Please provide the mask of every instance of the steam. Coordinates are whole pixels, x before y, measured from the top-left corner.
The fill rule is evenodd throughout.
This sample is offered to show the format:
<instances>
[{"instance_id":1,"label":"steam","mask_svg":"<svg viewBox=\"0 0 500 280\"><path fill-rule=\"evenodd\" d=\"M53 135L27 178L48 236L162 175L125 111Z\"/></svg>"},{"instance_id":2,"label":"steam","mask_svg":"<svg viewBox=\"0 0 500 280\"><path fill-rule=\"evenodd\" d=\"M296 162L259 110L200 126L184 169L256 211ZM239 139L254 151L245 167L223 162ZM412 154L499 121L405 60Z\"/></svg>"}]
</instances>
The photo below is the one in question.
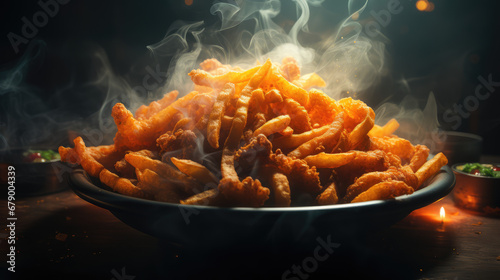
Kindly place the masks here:
<instances>
[{"instance_id":1,"label":"steam","mask_svg":"<svg viewBox=\"0 0 500 280\"><path fill-rule=\"evenodd\" d=\"M159 98L168 91L178 90L181 96L191 91L193 86L188 75L189 71L199 67L199 63L208 58L215 58L225 64L247 68L271 58L276 64L289 55L294 57L304 73L316 72L328 82L324 92L336 99L347 96L361 99L387 72L385 52L386 39L382 36L369 36L364 31L365 24L370 21L370 0L349 0L346 7L333 13L322 8L323 0L269 1L247 1L237 0L228 2L217 2L210 9L212 16L220 18L216 24L208 25L203 21L189 23L178 21L173 24L160 42L147 46L153 62L148 71L133 72L138 66L132 68L126 80L114 73L104 51L95 45L86 49L85 61L91 70L86 72L87 82L80 84L75 82L81 73L74 72L72 81L56 92L50 100L41 100L39 90L28 87L23 75L31 66L36 57L43 56L44 44L33 46L13 69L0 73L0 95L2 99L0 147L17 146L26 147L40 144L52 146L63 144L73 135L85 135L92 145L111 144L115 125L111 117L111 107L119 101L133 111L140 105ZM406 109L397 111L397 105L385 104L378 111L377 122L383 123L389 116L408 120L420 117L424 112L412 105L414 101L408 99L399 105ZM143 78L153 74L158 87L150 88ZM133 79L143 81L143 86L133 87L128 83ZM417 140L419 134L409 129L410 138ZM336 25L331 20L336 17L342 17ZM379 93L378 100L385 99L386 95ZM85 113L80 113L77 107L85 107ZM436 109L430 102L427 111ZM429 129L422 124L421 129Z\"/></svg>"}]
</instances>

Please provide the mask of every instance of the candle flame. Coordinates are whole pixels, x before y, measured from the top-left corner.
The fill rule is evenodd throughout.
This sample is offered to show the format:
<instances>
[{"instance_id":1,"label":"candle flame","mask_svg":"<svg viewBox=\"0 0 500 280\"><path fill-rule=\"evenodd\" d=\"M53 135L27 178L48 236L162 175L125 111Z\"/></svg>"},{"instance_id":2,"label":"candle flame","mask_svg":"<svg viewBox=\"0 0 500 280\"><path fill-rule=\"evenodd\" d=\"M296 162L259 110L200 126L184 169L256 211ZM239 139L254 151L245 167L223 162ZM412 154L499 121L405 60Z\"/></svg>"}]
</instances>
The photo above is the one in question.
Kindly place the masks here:
<instances>
[{"instance_id":1,"label":"candle flame","mask_svg":"<svg viewBox=\"0 0 500 280\"><path fill-rule=\"evenodd\" d=\"M442 222L444 221L445 217L445 211L444 207L441 207L440 212L440 217Z\"/></svg>"}]
</instances>

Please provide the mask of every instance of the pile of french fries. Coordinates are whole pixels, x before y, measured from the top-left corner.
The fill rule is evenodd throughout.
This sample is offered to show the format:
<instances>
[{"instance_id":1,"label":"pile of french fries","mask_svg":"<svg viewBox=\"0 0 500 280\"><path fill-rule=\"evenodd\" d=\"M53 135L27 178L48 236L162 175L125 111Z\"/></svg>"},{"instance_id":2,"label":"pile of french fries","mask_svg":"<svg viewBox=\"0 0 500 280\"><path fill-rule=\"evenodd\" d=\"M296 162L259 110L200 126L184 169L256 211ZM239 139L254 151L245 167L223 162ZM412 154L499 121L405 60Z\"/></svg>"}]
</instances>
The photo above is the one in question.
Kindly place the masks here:
<instances>
[{"instance_id":1,"label":"pile of french fries","mask_svg":"<svg viewBox=\"0 0 500 280\"><path fill-rule=\"evenodd\" d=\"M306 205L324 205L388 199L411 193L425 185L425 181L447 164L446 158L441 152L428 161L429 149L422 145L414 145L394 134L400 124L394 119L383 126L374 125L375 112L362 101L349 98L334 100L318 88L325 87L325 81L315 73L302 75L298 63L292 58L285 58L280 65L270 61L246 70L223 64L213 58L200 63L200 68L189 73L194 85L193 91L179 98L177 90L168 93L161 99L140 107L134 114L119 102L113 107L112 114L117 127L113 145L87 147L81 137L74 138L74 148L59 147L62 161L81 166L91 176L99 178L102 183L118 193L135 197L173 203L233 207L282 207Z\"/></svg>"}]
</instances>

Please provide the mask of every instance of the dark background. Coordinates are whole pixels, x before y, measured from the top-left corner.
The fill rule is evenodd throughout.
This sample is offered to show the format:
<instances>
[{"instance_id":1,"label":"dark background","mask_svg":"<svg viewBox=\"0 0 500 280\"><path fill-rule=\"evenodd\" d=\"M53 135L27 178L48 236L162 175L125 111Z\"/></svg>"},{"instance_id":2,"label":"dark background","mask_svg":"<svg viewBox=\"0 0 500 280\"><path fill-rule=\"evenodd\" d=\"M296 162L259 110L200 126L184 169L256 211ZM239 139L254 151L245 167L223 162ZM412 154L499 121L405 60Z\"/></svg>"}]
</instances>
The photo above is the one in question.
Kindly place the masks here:
<instances>
[{"instance_id":1,"label":"dark background","mask_svg":"<svg viewBox=\"0 0 500 280\"><path fill-rule=\"evenodd\" d=\"M95 63L102 63L89 54L96 51L107 56L109 67L116 77L122 77L133 87L139 85L146 65L154 65L146 47L161 40L172 23L177 20L194 21L204 20L209 24L213 24L219 19L208 11L213 1L195 0L190 7L182 1L120 1L72 0L65 4L59 4L59 10L54 17L50 17L46 25L38 29L35 37L29 39L29 44L21 44L19 53L15 52L7 36L11 32L21 35L24 16L32 22L33 15L42 9L36 1L10 1L0 3L1 30L0 35L0 99L1 109L0 132L3 137L0 147L48 145L55 146L67 143L68 137L57 137L69 130L79 131L86 125L94 125L95 115L107 99L105 82L94 86L93 82L103 74L95 71ZM480 83L478 77L500 81L499 60L500 21L496 19L500 7L498 1L478 1L434 0L435 8L433 12L421 12L416 9L414 0L401 0L402 12L392 17L389 25L381 30L388 38L387 50L390 73L375 89L391 92L389 101L399 103L404 95L410 94L424 103L430 91L434 93L438 106L438 116L443 130L455 130L480 134L484 139L483 152L489 154L500 154L497 135L500 128L500 116L498 90L493 93L465 118L461 118L458 127L452 127L458 123L443 121L443 114L455 104L462 104ZM347 1L325 1L323 8L334 16L324 19L325 26L335 28L340 18L347 16ZM387 8L387 1L371 1L370 6L374 11ZM377 107L383 102L375 94L365 100L370 106ZM289 1L283 1L283 14L294 10ZM152 99L148 94L139 94L138 98L144 101Z\"/></svg>"}]
</instances>

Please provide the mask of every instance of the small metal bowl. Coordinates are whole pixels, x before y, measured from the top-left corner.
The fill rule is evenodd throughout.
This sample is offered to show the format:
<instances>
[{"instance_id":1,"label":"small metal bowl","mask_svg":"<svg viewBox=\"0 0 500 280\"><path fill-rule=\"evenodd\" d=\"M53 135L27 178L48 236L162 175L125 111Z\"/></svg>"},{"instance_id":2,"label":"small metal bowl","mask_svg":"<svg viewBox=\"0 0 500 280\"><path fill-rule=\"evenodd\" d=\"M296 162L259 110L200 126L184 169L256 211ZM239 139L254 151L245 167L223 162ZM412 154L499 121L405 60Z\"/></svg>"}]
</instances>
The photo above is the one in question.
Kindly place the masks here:
<instances>
[{"instance_id":1,"label":"small metal bowl","mask_svg":"<svg viewBox=\"0 0 500 280\"><path fill-rule=\"evenodd\" d=\"M459 207L491 216L500 216L500 178L475 175L460 171L460 170L456 168L466 163L459 163L452 166L452 169L455 174L456 180L456 184L453 192L455 204Z\"/></svg>"},{"instance_id":2,"label":"small metal bowl","mask_svg":"<svg viewBox=\"0 0 500 280\"><path fill-rule=\"evenodd\" d=\"M0 183L7 186L9 181L13 181L14 183L16 195L27 196L37 196L56 192L64 190L68 188L67 180L62 175L72 169L58 160L54 160L45 162L25 162L23 161L25 149L8 149L0 151L0 170L2 170L0 177ZM9 170L9 166L13 166L14 170ZM14 179L9 179L9 177L14 177ZM8 171L14 172L9 174Z\"/></svg>"},{"instance_id":3,"label":"small metal bowl","mask_svg":"<svg viewBox=\"0 0 500 280\"><path fill-rule=\"evenodd\" d=\"M449 166L462 162L479 162L482 150L482 144L483 140L481 136L474 134L461 132L451 131L444 131L442 135L442 139L436 142L436 150L443 152L448 159Z\"/></svg>"}]
</instances>

